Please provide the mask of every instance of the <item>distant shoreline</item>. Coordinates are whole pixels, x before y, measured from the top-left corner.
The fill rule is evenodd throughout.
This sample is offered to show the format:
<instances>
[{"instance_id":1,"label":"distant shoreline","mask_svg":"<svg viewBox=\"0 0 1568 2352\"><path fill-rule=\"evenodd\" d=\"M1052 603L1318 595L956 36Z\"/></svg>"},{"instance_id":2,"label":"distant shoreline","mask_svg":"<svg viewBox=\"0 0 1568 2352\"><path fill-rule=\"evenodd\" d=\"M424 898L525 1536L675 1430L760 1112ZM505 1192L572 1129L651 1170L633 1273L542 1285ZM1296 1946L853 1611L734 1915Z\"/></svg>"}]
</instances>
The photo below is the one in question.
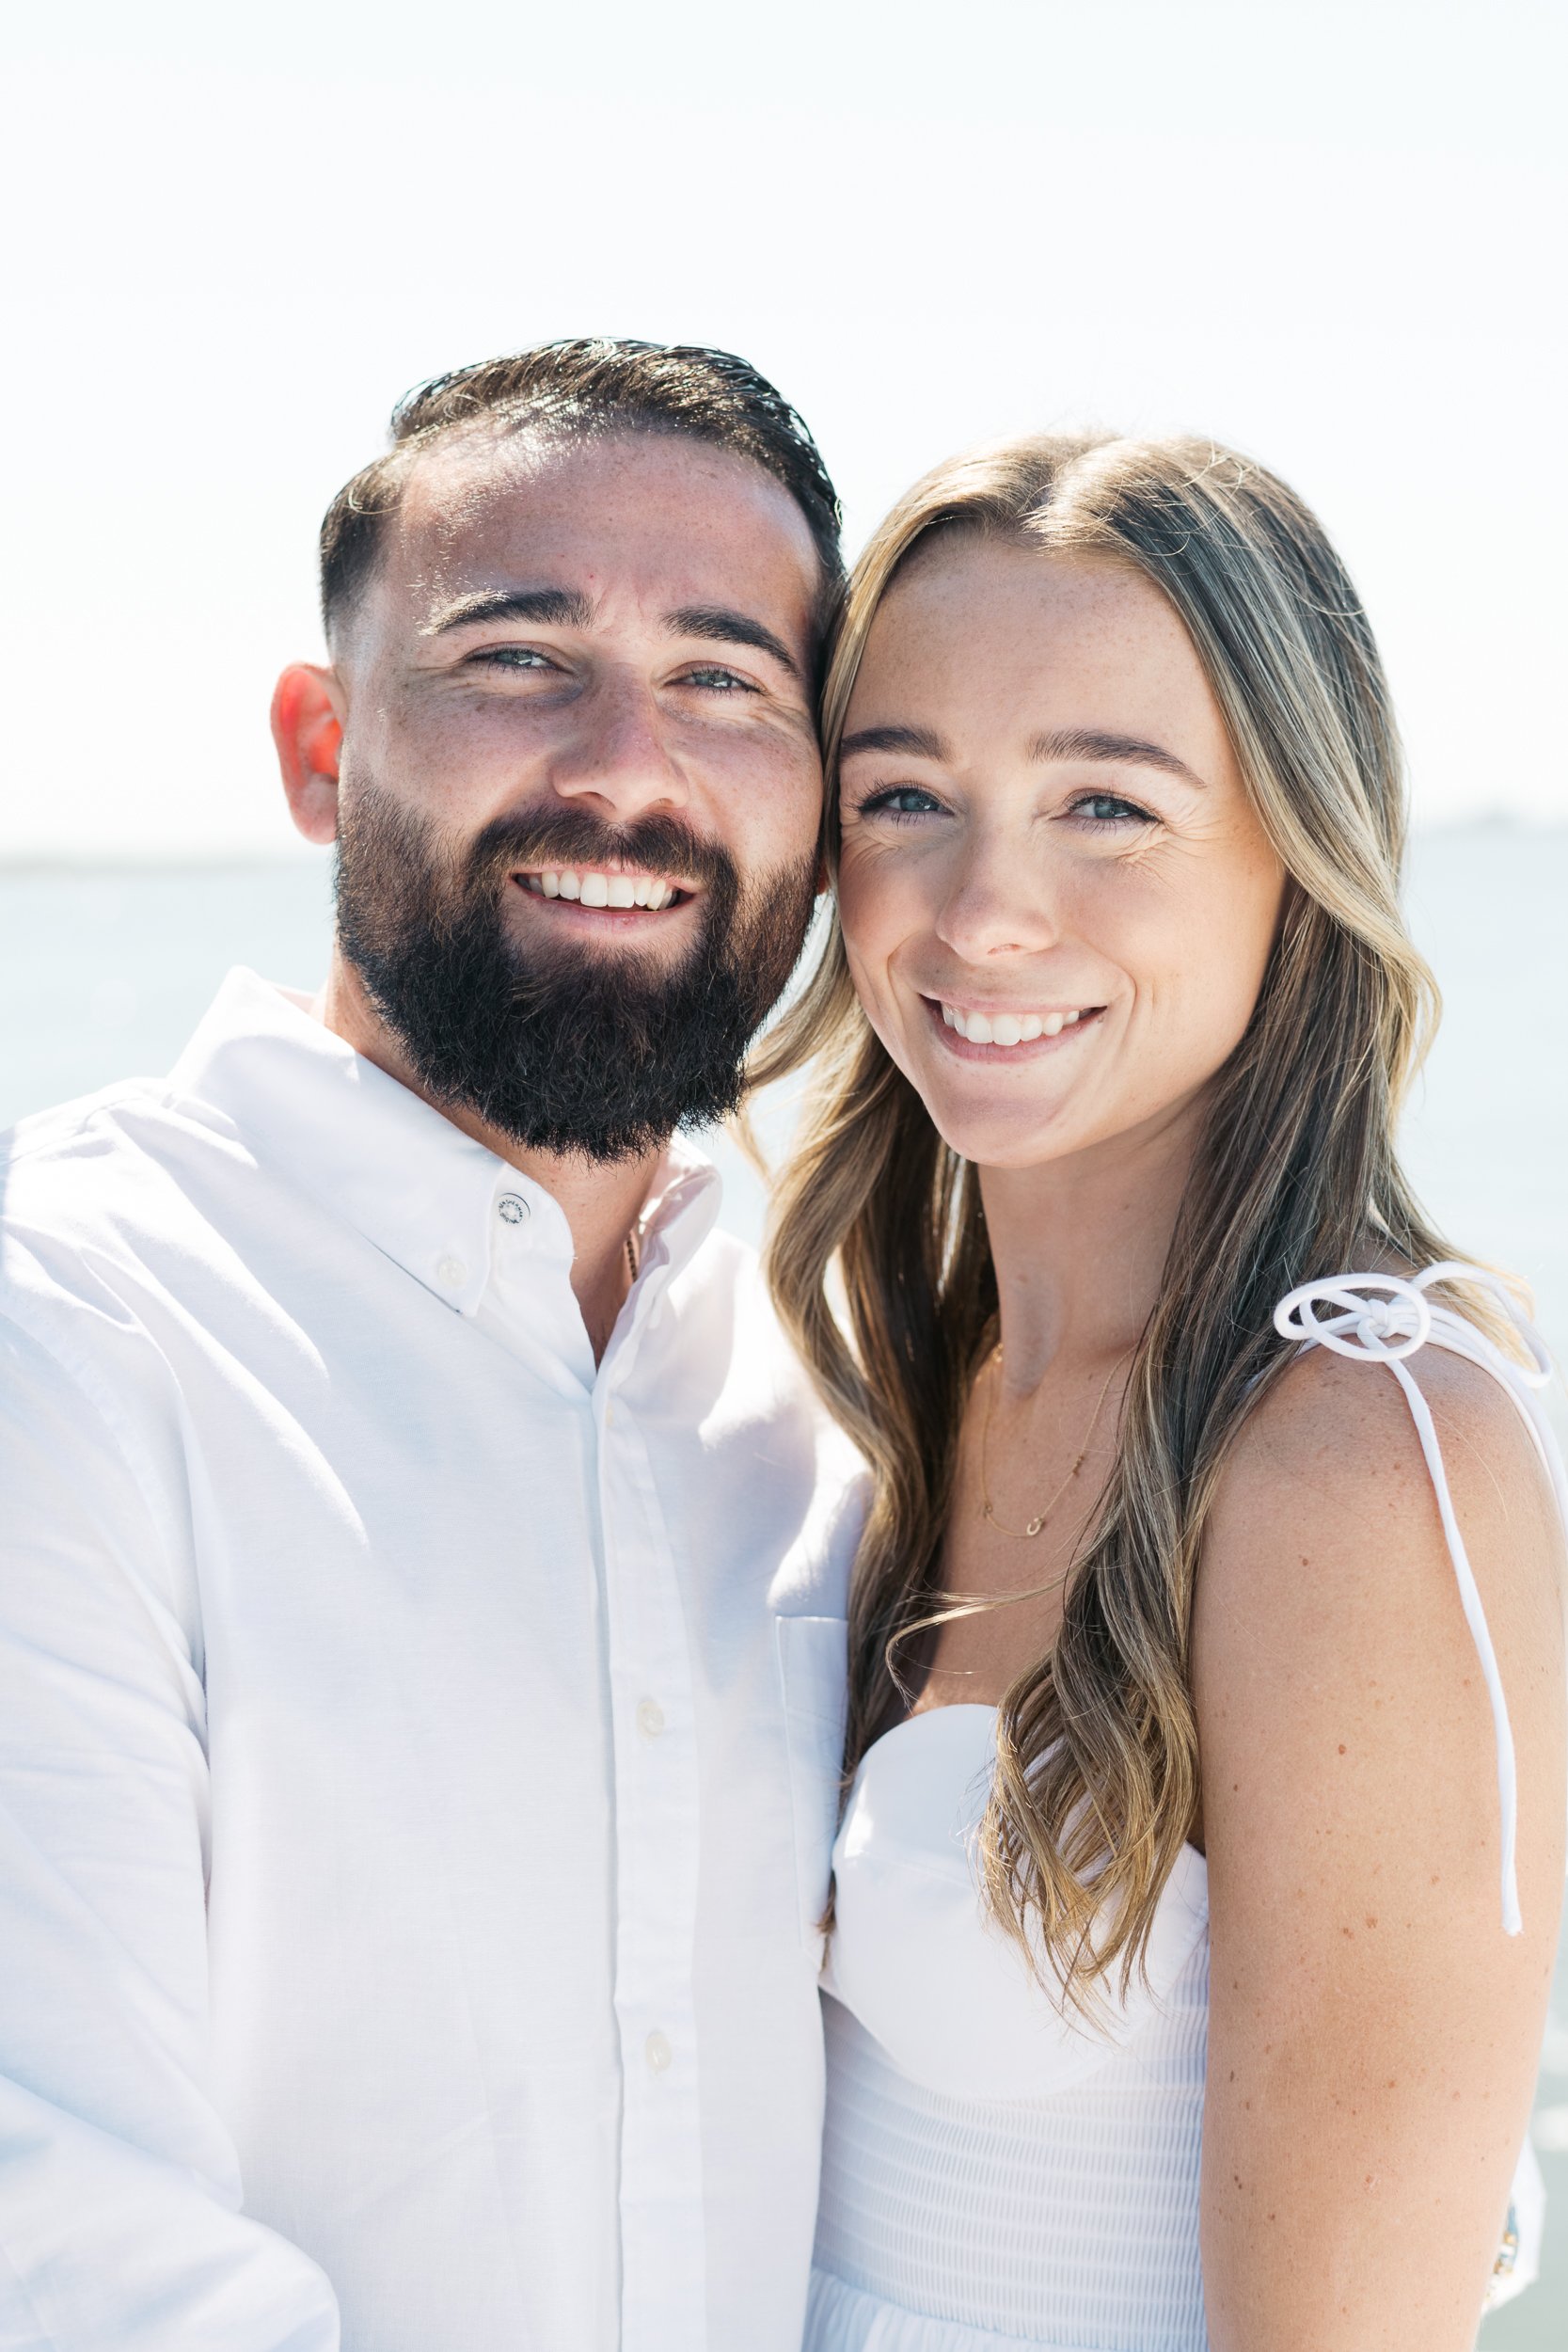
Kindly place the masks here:
<instances>
[{"instance_id":1,"label":"distant shoreline","mask_svg":"<svg viewBox=\"0 0 1568 2352\"><path fill-rule=\"evenodd\" d=\"M22 877L108 875L118 876L290 871L309 872L331 863L323 851L305 849L299 851L218 852L185 855L102 854L75 857L58 853L0 857L0 881Z\"/></svg>"},{"instance_id":2,"label":"distant shoreline","mask_svg":"<svg viewBox=\"0 0 1568 2352\"><path fill-rule=\"evenodd\" d=\"M330 863L320 850L302 849L143 853L129 850L76 856L62 851L8 854L0 851L0 882L29 877L108 875L119 876L311 870ZM1413 823L1410 837L1415 842L1474 834L1558 838L1568 834L1568 813L1559 819L1545 819L1505 811L1480 816Z\"/></svg>"}]
</instances>

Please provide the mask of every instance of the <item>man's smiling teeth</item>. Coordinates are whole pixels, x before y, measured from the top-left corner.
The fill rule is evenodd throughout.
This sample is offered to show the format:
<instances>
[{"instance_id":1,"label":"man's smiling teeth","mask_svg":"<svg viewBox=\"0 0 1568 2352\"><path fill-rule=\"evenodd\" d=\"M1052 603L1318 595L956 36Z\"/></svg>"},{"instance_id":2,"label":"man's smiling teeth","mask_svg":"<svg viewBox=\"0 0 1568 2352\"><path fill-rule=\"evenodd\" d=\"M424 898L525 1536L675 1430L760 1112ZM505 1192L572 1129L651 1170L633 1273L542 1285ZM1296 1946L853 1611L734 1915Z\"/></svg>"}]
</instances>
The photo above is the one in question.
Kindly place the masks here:
<instances>
[{"instance_id":1,"label":"man's smiling teeth","mask_svg":"<svg viewBox=\"0 0 1568 2352\"><path fill-rule=\"evenodd\" d=\"M535 895L578 902L592 908L629 909L635 906L657 912L671 904L678 895L676 886L649 876L565 869L548 869L521 877L525 887Z\"/></svg>"},{"instance_id":2,"label":"man's smiling teeth","mask_svg":"<svg viewBox=\"0 0 1568 2352\"><path fill-rule=\"evenodd\" d=\"M968 1012L942 1003L941 1009L943 1023L973 1043L1012 1046L1044 1037L1053 1037L1081 1019L1084 1008L1067 1012L1053 1011L1045 1015Z\"/></svg>"}]
</instances>

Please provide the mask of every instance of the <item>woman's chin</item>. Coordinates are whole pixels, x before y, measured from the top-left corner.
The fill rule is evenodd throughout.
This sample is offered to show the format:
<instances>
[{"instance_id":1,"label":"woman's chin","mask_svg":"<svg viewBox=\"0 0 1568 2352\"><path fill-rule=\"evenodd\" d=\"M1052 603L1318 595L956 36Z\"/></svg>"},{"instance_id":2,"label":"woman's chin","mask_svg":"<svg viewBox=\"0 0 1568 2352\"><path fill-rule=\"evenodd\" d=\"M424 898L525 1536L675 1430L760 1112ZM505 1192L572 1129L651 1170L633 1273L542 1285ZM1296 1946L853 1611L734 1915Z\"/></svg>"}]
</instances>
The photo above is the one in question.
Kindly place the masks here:
<instances>
[{"instance_id":1,"label":"woman's chin","mask_svg":"<svg viewBox=\"0 0 1568 2352\"><path fill-rule=\"evenodd\" d=\"M1025 1168L1061 1158L1078 1148L1083 1139L1076 1132L1078 1122L1068 1118L1060 1107L1022 1104L978 1106L944 1102L927 1093L922 1099L942 1140L956 1155L984 1168Z\"/></svg>"}]
</instances>

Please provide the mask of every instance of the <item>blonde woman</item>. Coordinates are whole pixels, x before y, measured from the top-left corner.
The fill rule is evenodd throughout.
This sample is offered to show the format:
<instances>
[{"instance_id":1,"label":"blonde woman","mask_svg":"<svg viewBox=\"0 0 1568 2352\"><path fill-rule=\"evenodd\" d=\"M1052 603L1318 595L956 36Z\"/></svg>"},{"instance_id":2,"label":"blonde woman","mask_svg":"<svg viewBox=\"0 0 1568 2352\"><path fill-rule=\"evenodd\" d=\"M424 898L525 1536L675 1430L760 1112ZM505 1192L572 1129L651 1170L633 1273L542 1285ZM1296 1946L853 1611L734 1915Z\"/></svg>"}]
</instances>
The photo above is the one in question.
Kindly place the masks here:
<instances>
[{"instance_id":1,"label":"blonde woman","mask_svg":"<svg viewBox=\"0 0 1568 2352\"><path fill-rule=\"evenodd\" d=\"M1433 1231L1400 1172L1393 1130L1434 999L1397 906L1404 815L1398 747L1377 652L1354 589L1311 514L1269 473L1205 442L1033 438L941 468L897 506L858 568L826 692L840 938L773 1061L819 1050L817 1091L771 1245L775 1293L829 1401L873 1463L875 1495L852 1597L847 1780L829 1931L830 2106L810 2351L1463 2352L1518 2233L1526 2136L1564 1872L1563 1487L1539 1391L1546 1373L1506 1290Z\"/></svg>"}]
</instances>

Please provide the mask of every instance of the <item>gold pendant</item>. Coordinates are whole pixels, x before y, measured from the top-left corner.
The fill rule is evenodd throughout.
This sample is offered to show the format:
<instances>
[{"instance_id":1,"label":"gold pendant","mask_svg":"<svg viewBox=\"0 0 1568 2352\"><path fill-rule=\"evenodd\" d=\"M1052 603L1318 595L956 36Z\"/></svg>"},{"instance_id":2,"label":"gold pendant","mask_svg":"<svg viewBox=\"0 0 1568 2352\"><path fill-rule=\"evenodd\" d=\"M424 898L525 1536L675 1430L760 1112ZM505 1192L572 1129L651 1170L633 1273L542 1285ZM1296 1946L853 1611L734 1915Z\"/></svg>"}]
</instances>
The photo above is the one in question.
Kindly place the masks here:
<instances>
[{"instance_id":1,"label":"gold pendant","mask_svg":"<svg viewBox=\"0 0 1568 2352\"><path fill-rule=\"evenodd\" d=\"M1040 1533L1044 1523L1043 1518L1037 1517L1029 1521L1024 1532L1027 1537L1035 1537Z\"/></svg>"}]
</instances>

